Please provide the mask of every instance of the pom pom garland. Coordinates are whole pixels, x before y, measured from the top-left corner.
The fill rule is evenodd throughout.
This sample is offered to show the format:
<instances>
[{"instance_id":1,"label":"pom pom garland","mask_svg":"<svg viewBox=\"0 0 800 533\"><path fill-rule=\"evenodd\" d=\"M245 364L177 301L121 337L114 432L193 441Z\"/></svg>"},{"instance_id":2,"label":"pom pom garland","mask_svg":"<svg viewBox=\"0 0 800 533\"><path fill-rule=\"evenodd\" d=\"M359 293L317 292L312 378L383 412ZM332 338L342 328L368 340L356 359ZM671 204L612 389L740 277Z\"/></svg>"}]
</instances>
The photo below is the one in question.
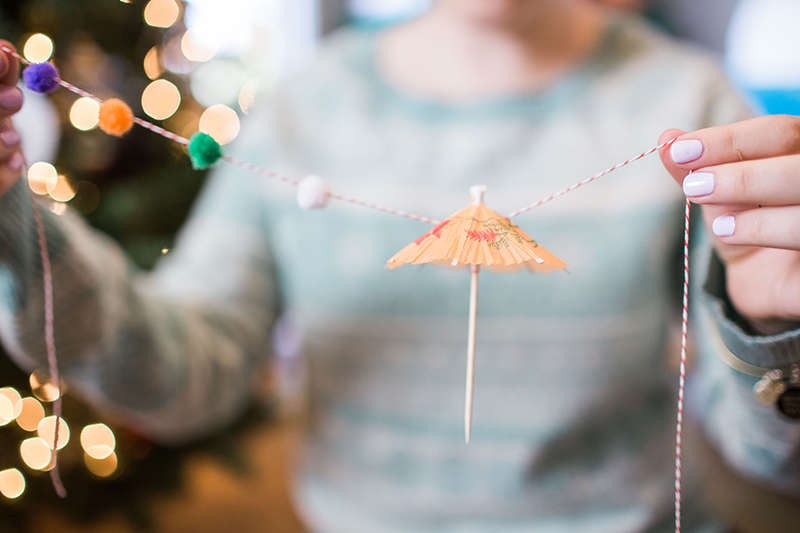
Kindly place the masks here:
<instances>
[{"instance_id":1,"label":"pom pom garland","mask_svg":"<svg viewBox=\"0 0 800 533\"><path fill-rule=\"evenodd\" d=\"M102 103L99 110L99 128L107 134L115 136L121 136L128 132L134 124L134 116L132 111L128 105L120 99L112 98Z\"/></svg>"},{"instance_id":2,"label":"pom pom garland","mask_svg":"<svg viewBox=\"0 0 800 533\"><path fill-rule=\"evenodd\" d=\"M222 156L222 149L220 145L214 138L207 134L202 132L197 132L191 138L188 145L188 153L194 169L204 169L217 163Z\"/></svg>"},{"instance_id":3,"label":"pom pom garland","mask_svg":"<svg viewBox=\"0 0 800 533\"><path fill-rule=\"evenodd\" d=\"M58 71L52 63L47 62L43 63L37 63L29 65L23 72L23 80L27 88L35 92L44 94L52 92L59 86L58 79L59 78Z\"/></svg>"},{"instance_id":4,"label":"pom pom garland","mask_svg":"<svg viewBox=\"0 0 800 533\"><path fill-rule=\"evenodd\" d=\"M298 204L302 209L307 210L322 208L326 206L330 197L330 190L328 184L322 179L317 176L312 175L305 178L298 183L297 198Z\"/></svg>"}]
</instances>

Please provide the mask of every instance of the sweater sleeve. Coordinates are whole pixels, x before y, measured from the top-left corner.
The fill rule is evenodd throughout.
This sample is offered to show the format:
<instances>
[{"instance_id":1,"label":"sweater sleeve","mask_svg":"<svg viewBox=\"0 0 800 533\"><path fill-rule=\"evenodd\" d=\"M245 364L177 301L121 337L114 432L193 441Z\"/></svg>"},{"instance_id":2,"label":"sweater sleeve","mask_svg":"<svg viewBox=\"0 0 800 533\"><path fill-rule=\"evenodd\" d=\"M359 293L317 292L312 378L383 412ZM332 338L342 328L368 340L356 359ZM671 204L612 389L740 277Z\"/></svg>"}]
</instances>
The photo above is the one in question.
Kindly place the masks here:
<instances>
[{"instance_id":1,"label":"sweater sleeve","mask_svg":"<svg viewBox=\"0 0 800 533\"><path fill-rule=\"evenodd\" d=\"M191 218L182 231L177 244L152 273L142 272L132 265L116 243L91 228L71 212L59 217L42 207L54 283L55 339L61 373L72 389L154 439L167 444L177 444L208 433L231 419L246 404L255 366L269 350L269 331L277 313L278 299L257 180L236 169L223 169L210 178ZM42 272L31 201L23 179L9 192L0 198L0 340L16 364L29 371L45 366Z\"/></svg>"}]
</instances>

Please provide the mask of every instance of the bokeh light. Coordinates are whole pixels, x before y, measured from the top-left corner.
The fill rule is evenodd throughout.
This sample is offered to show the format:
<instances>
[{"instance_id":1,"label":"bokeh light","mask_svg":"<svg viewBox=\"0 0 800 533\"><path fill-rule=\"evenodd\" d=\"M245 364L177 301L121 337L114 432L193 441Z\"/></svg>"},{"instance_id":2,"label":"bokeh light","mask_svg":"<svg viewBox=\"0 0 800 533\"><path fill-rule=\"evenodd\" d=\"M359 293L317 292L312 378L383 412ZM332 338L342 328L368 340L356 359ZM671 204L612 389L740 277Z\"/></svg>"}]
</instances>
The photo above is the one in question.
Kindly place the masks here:
<instances>
[{"instance_id":1,"label":"bokeh light","mask_svg":"<svg viewBox=\"0 0 800 533\"><path fill-rule=\"evenodd\" d=\"M200 62L204 62L213 58L219 50L219 43L215 42L211 39L202 37L200 33L193 28L184 34L181 40L181 49L185 57L191 61Z\"/></svg>"},{"instance_id":2,"label":"bokeh light","mask_svg":"<svg viewBox=\"0 0 800 533\"><path fill-rule=\"evenodd\" d=\"M56 185L49 193L51 198L59 202L69 202L76 194L69 182L63 175L59 175Z\"/></svg>"},{"instance_id":3,"label":"bokeh light","mask_svg":"<svg viewBox=\"0 0 800 533\"><path fill-rule=\"evenodd\" d=\"M100 460L104 459L111 455L115 450L116 442L113 432L109 427L101 423L88 425L82 430L80 437L80 441L83 448L87 455L95 459Z\"/></svg>"},{"instance_id":4,"label":"bokeh light","mask_svg":"<svg viewBox=\"0 0 800 533\"><path fill-rule=\"evenodd\" d=\"M28 174L29 188L35 193L41 195L45 195L56 185L58 178L58 172L52 164L45 162L36 162L29 167Z\"/></svg>"},{"instance_id":5,"label":"bokeh light","mask_svg":"<svg viewBox=\"0 0 800 533\"><path fill-rule=\"evenodd\" d=\"M144 19L147 24L154 27L169 28L177 21L180 14L180 8L175 0L151 0L146 6L144 12Z\"/></svg>"},{"instance_id":6,"label":"bokeh light","mask_svg":"<svg viewBox=\"0 0 800 533\"><path fill-rule=\"evenodd\" d=\"M16 418L17 425L24 430L31 432L37 430L40 422L44 417L44 409L41 403L36 399L32 397L25 397L20 402L21 406L20 413Z\"/></svg>"},{"instance_id":7,"label":"bokeh light","mask_svg":"<svg viewBox=\"0 0 800 533\"><path fill-rule=\"evenodd\" d=\"M49 416L42 419L39 424L37 433L40 438L46 442L51 449L54 442L55 434L56 416ZM70 434L69 426L63 418L60 418L57 448L62 449L69 442Z\"/></svg>"},{"instance_id":8,"label":"bokeh light","mask_svg":"<svg viewBox=\"0 0 800 533\"><path fill-rule=\"evenodd\" d=\"M238 101L240 108L244 114L248 114L256 99L258 88L258 79L252 79L245 84L240 91Z\"/></svg>"},{"instance_id":9,"label":"bokeh light","mask_svg":"<svg viewBox=\"0 0 800 533\"><path fill-rule=\"evenodd\" d=\"M211 136L218 142L223 145L229 143L236 138L240 130L240 122L237 113L229 107L221 104L217 104L206 109L200 117L199 130Z\"/></svg>"},{"instance_id":10,"label":"bokeh light","mask_svg":"<svg viewBox=\"0 0 800 533\"><path fill-rule=\"evenodd\" d=\"M19 470L15 468L0 471L0 493L7 498L12 499L18 498L20 496L24 493L26 486L25 478Z\"/></svg>"},{"instance_id":11,"label":"bokeh light","mask_svg":"<svg viewBox=\"0 0 800 533\"><path fill-rule=\"evenodd\" d=\"M23 47L23 56L32 63L40 63L48 61L52 55L54 49L52 40L44 34L38 33L28 38Z\"/></svg>"},{"instance_id":12,"label":"bokeh light","mask_svg":"<svg viewBox=\"0 0 800 533\"><path fill-rule=\"evenodd\" d=\"M108 477L116 472L118 465L118 459L115 453L113 452L103 459L98 459L91 457L88 453L84 455L84 459L87 469L93 474L99 477Z\"/></svg>"},{"instance_id":13,"label":"bokeh light","mask_svg":"<svg viewBox=\"0 0 800 533\"><path fill-rule=\"evenodd\" d=\"M20 445L20 455L24 463L29 467L35 470L45 470L50 465L53 454L51 449L46 441L39 437L24 439Z\"/></svg>"},{"instance_id":14,"label":"bokeh light","mask_svg":"<svg viewBox=\"0 0 800 533\"><path fill-rule=\"evenodd\" d=\"M0 395L8 399L12 403L13 409L12 417L8 421L15 419L20 414L22 407L21 401L21 397L17 390L12 387L4 387L0 389Z\"/></svg>"},{"instance_id":15,"label":"bokeh light","mask_svg":"<svg viewBox=\"0 0 800 533\"><path fill-rule=\"evenodd\" d=\"M33 372L30 376L29 382L33 393L40 401L47 402L55 401L60 395L59 389L51 382L49 374L43 370L39 369ZM56 184L58 180L58 176L57 175Z\"/></svg>"},{"instance_id":16,"label":"bokeh light","mask_svg":"<svg viewBox=\"0 0 800 533\"><path fill-rule=\"evenodd\" d=\"M82 131L88 131L98 126L100 103L93 99L86 97L82 97L75 101L70 110L70 122L76 128Z\"/></svg>"},{"instance_id":17,"label":"bokeh light","mask_svg":"<svg viewBox=\"0 0 800 533\"><path fill-rule=\"evenodd\" d=\"M163 72L159 56L159 52L157 47L154 47L149 50L144 59L143 64L144 70L149 79L154 80L158 78Z\"/></svg>"},{"instance_id":18,"label":"bokeh light","mask_svg":"<svg viewBox=\"0 0 800 533\"><path fill-rule=\"evenodd\" d=\"M177 87L169 81L161 79L152 82L147 86L142 95L142 106L145 113L154 119L159 120L167 119L175 113L180 105L181 101L181 96Z\"/></svg>"},{"instance_id":19,"label":"bokeh light","mask_svg":"<svg viewBox=\"0 0 800 533\"><path fill-rule=\"evenodd\" d=\"M58 216L62 215L66 212L67 208L66 204L58 202L55 202L51 204L50 208L49 208L51 212Z\"/></svg>"},{"instance_id":20,"label":"bokeh light","mask_svg":"<svg viewBox=\"0 0 800 533\"><path fill-rule=\"evenodd\" d=\"M4 396L0 396L0 426L4 426L8 424L14 417L15 406L10 399Z\"/></svg>"}]
</instances>

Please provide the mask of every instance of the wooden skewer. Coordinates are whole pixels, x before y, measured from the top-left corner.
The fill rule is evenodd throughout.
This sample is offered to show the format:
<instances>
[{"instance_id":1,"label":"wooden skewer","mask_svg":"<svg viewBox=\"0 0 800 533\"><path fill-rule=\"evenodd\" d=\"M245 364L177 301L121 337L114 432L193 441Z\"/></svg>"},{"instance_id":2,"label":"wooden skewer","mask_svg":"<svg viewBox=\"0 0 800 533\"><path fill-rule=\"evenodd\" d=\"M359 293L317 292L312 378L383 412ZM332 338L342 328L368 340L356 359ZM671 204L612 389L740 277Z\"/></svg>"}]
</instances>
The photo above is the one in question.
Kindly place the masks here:
<instances>
[{"instance_id":1,"label":"wooden skewer","mask_svg":"<svg viewBox=\"0 0 800 533\"><path fill-rule=\"evenodd\" d=\"M473 391L474 381L475 349L478 288L478 275L480 267L473 264L471 267L471 284L468 347L465 410L465 441L468 445L470 438L472 420Z\"/></svg>"}]
</instances>

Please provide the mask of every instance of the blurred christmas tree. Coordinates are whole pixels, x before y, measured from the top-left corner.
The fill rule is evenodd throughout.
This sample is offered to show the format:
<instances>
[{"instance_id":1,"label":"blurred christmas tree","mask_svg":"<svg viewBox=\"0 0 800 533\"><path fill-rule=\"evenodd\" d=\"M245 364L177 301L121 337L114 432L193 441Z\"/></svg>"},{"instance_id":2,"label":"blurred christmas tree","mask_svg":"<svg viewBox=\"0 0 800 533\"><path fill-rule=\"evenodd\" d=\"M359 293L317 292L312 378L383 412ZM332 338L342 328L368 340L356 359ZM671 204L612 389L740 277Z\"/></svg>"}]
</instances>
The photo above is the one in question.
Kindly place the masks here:
<instances>
[{"instance_id":1,"label":"blurred christmas tree","mask_svg":"<svg viewBox=\"0 0 800 533\"><path fill-rule=\"evenodd\" d=\"M144 1L80 0L4 0L0 6L0 37L15 43L20 52L31 35L43 34L53 41L54 58L62 77L104 99L115 96L130 104L136 116L146 117L141 103L143 90L155 79L169 80L181 91L180 107L162 123L167 129L186 136L197 130L197 119L203 108L192 98L187 77L191 64L185 57L169 57L185 30L182 20L184 5L171 0L155 0L151 2L176 11L174 19L154 25L145 23ZM204 180L204 173L193 170L179 145L137 127L121 138L110 137L96 129L81 132L69 117L76 95L58 90L50 99L59 118L60 144L53 163L59 174L65 176L76 195L66 204L85 215L91 224L115 238L142 268L150 268L170 246ZM30 467L21 457L20 442L35 435L35 429L23 429L19 423L0 420L0 473L17 468L28 482L20 497L0 496L0 532L25 531L31 513L50 505L80 521L88 521L120 509L138 529L148 529L147 502L156 496L180 487L180 459L193 450L171 451L158 449L135 435L115 426L117 467L104 471L85 457L79 441L80 429L103 419L89 407L67 393L63 413L73 431L72 440L58 456L70 497L64 502L57 501L47 475ZM12 388L22 396L32 396L28 375L17 368L0 348L0 391ZM222 449L227 461L234 455L228 436L202 445L207 449Z\"/></svg>"}]
</instances>

